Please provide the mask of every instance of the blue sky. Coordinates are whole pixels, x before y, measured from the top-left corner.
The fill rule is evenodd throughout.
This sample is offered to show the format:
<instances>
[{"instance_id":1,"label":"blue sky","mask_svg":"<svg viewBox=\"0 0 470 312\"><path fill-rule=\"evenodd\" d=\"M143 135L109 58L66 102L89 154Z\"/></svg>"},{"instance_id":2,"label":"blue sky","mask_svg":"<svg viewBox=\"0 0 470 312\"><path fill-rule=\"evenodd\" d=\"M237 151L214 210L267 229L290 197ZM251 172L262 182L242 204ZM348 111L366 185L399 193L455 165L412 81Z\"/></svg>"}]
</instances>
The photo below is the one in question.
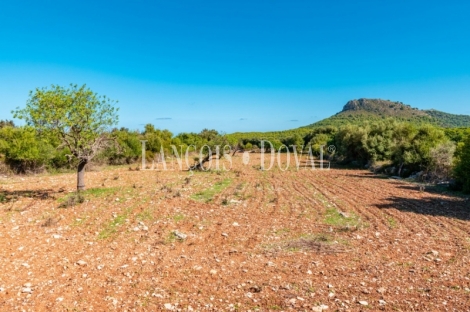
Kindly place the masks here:
<instances>
[{"instance_id":1,"label":"blue sky","mask_svg":"<svg viewBox=\"0 0 470 312\"><path fill-rule=\"evenodd\" d=\"M284 130L309 124L338 112L349 99L369 97L400 101L422 109L433 108L456 114L470 114L470 2L460 1L241 1L3 1L0 5L0 119L11 119L10 110L24 106L30 90L51 85L86 84L94 91L119 101L121 126L140 130L147 122L176 133L211 128L226 132Z\"/></svg>"}]
</instances>

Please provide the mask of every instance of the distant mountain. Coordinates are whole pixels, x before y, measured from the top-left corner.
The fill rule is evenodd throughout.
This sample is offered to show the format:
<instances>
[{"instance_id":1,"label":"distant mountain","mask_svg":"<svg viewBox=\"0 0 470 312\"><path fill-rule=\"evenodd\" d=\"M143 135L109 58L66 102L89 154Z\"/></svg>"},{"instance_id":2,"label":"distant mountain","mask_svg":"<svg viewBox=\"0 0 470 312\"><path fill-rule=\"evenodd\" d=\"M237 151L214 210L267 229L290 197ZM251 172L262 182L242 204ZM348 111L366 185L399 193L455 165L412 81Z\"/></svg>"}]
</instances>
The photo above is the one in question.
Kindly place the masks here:
<instances>
[{"instance_id":1,"label":"distant mountain","mask_svg":"<svg viewBox=\"0 0 470 312\"><path fill-rule=\"evenodd\" d=\"M402 121L412 122L418 124L429 123L437 126L446 128L463 127L470 127L470 116L466 115L459 115L451 114L435 110L421 110L402 103L379 99L362 99L348 101L344 106L342 111L332 116L310 125L304 128L310 128L329 125L338 126L351 123L358 124L379 119L393 118Z\"/></svg>"},{"instance_id":2,"label":"distant mountain","mask_svg":"<svg viewBox=\"0 0 470 312\"><path fill-rule=\"evenodd\" d=\"M276 140L281 140L294 137L295 135L299 135L303 137L309 133L315 128L325 126L332 126L336 127L348 124L356 124L360 125L366 122L375 121L390 118L405 122L410 122L416 124L431 124L439 127L448 128L470 128L470 116L466 115L459 115L451 114L435 110L421 110L402 103L379 99L362 99L348 101L344 106L342 111L330 117L309 125L294 129L272 132L241 132L233 133L229 135L235 141L242 139L256 142L261 139Z\"/></svg>"}]
</instances>

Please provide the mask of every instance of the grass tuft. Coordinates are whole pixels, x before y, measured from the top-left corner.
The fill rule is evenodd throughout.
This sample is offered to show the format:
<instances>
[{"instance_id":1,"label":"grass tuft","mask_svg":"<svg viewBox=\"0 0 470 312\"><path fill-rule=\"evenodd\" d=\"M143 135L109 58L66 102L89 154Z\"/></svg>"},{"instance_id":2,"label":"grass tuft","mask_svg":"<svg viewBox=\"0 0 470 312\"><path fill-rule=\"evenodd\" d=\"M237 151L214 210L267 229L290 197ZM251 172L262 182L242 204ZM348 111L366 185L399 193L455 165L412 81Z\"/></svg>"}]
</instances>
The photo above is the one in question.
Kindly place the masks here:
<instances>
[{"instance_id":1,"label":"grass tuft","mask_svg":"<svg viewBox=\"0 0 470 312\"><path fill-rule=\"evenodd\" d=\"M225 179L222 181L220 181L216 183L211 187L203 191L197 193L191 196L191 199L198 201L205 202L210 202L216 194L220 193L221 192L231 184L231 180L229 179Z\"/></svg>"},{"instance_id":2,"label":"grass tuft","mask_svg":"<svg viewBox=\"0 0 470 312\"><path fill-rule=\"evenodd\" d=\"M361 221L359 217L352 213L348 213L348 214L340 212L334 208L329 208L326 212L325 219L325 223L339 228L343 230L352 230L356 229L361 225Z\"/></svg>"}]
</instances>

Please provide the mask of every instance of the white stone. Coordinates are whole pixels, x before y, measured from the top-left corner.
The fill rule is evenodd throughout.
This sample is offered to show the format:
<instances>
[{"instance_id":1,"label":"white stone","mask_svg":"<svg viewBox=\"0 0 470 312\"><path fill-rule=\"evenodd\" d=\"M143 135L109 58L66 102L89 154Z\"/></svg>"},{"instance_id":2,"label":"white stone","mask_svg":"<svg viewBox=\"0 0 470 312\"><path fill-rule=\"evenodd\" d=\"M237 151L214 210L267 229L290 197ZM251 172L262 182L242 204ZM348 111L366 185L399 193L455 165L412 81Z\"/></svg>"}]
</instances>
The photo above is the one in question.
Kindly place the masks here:
<instances>
[{"instance_id":1,"label":"white stone","mask_svg":"<svg viewBox=\"0 0 470 312\"><path fill-rule=\"evenodd\" d=\"M174 306L172 304L168 303L164 304L164 307L168 310L174 310Z\"/></svg>"}]
</instances>

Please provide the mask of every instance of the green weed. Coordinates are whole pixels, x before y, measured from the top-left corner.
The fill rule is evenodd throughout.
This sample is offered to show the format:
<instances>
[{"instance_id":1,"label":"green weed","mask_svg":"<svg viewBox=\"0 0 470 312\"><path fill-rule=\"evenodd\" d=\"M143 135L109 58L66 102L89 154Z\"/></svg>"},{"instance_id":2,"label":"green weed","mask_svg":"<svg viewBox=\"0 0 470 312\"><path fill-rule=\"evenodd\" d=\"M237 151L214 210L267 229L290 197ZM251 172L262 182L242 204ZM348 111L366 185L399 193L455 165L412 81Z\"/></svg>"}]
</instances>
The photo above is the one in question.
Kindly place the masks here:
<instances>
[{"instance_id":1,"label":"green weed","mask_svg":"<svg viewBox=\"0 0 470 312\"><path fill-rule=\"evenodd\" d=\"M222 181L220 181L216 183L211 187L203 191L197 193L191 196L191 199L198 201L206 202L210 202L216 194L217 194L221 192L231 184L231 180L229 179L225 179Z\"/></svg>"},{"instance_id":2,"label":"green weed","mask_svg":"<svg viewBox=\"0 0 470 312\"><path fill-rule=\"evenodd\" d=\"M350 229L354 228L356 229L361 225L361 221L360 218L356 215L352 213L347 214L339 212L337 209L333 208L329 208L326 212L325 219L325 223L334 226L344 229Z\"/></svg>"}]
</instances>

